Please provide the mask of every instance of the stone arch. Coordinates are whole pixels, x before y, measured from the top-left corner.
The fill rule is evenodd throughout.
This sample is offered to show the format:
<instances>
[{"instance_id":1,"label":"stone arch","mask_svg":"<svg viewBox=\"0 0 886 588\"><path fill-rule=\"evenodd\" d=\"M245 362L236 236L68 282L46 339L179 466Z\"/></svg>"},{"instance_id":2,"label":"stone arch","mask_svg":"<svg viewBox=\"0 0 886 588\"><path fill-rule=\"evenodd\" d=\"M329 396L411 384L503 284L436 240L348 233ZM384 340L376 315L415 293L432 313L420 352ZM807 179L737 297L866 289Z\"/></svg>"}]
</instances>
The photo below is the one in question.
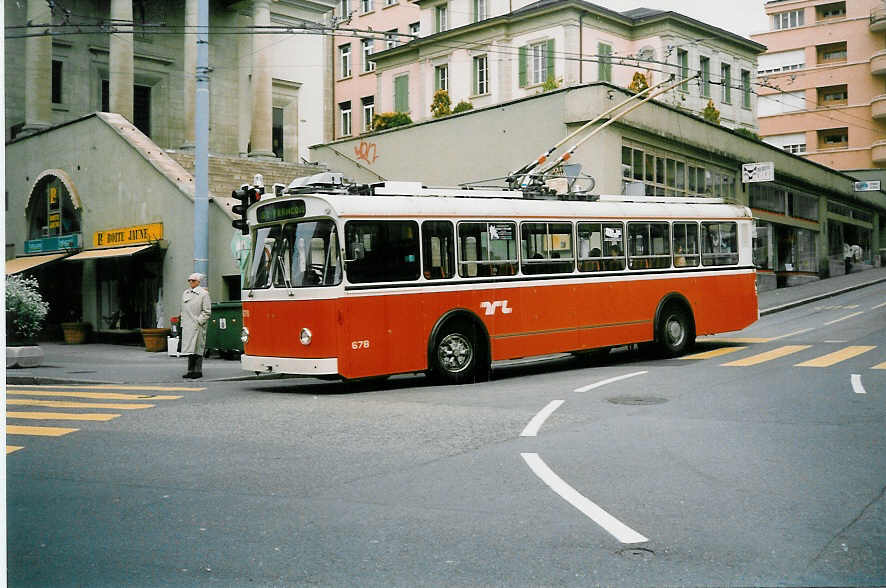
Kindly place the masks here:
<instances>
[{"instance_id":1,"label":"stone arch","mask_svg":"<svg viewBox=\"0 0 886 588\"><path fill-rule=\"evenodd\" d=\"M76 187L68 174L62 169L49 169L40 173L33 182L25 212L27 223L27 239L37 239L43 237L77 233L81 231L80 215L82 204ZM56 200L51 199L53 194Z\"/></svg>"}]
</instances>

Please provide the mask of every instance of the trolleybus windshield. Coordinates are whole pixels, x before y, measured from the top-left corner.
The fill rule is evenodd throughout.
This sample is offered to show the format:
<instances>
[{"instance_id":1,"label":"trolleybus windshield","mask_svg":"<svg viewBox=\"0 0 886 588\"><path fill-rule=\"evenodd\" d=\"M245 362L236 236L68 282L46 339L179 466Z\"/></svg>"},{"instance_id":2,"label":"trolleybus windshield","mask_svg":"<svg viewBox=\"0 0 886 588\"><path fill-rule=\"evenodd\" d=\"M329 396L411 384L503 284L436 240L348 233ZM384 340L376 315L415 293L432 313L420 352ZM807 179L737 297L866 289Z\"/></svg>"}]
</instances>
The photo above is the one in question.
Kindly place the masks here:
<instances>
[{"instance_id":1,"label":"trolleybus windshield","mask_svg":"<svg viewBox=\"0 0 886 588\"><path fill-rule=\"evenodd\" d=\"M294 288L338 285L342 278L342 266L340 262L337 233L334 223L330 220L312 220L259 227L254 233L255 239L245 284L246 289L279 288Z\"/></svg>"}]
</instances>

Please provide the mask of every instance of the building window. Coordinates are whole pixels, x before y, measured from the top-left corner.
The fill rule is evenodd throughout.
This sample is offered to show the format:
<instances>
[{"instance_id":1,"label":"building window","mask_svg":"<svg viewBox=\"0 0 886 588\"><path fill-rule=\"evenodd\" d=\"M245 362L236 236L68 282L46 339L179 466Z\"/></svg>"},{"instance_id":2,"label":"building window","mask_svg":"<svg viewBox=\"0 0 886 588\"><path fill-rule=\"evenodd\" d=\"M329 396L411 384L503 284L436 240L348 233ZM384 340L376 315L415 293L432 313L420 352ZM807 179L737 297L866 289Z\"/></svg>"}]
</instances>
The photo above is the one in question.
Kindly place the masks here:
<instances>
[{"instance_id":1,"label":"building window","mask_svg":"<svg viewBox=\"0 0 886 588\"><path fill-rule=\"evenodd\" d=\"M374 103L374 96L368 96L361 99L362 106L363 126L363 132L368 132L372 130L375 106Z\"/></svg>"},{"instance_id":2,"label":"building window","mask_svg":"<svg viewBox=\"0 0 886 588\"><path fill-rule=\"evenodd\" d=\"M688 52L679 48L677 51L677 61L679 68L680 79L685 81L680 86L680 90L687 93L689 89L687 80L689 72L688 61Z\"/></svg>"},{"instance_id":3,"label":"building window","mask_svg":"<svg viewBox=\"0 0 886 588\"><path fill-rule=\"evenodd\" d=\"M489 93L488 57L485 55L473 57L473 89L475 95L481 95Z\"/></svg>"},{"instance_id":4,"label":"building window","mask_svg":"<svg viewBox=\"0 0 886 588\"><path fill-rule=\"evenodd\" d=\"M418 37L420 33L420 22L409 23L409 34Z\"/></svg>"},{"instance_id":5,"label":"building window","mask_svg":"<svg viewBox=\"0 0 886 588\"><path fill-rule=\"evenodd\" d=\"M701 78L700 95L703 97L710 97L710 58L702 56L699 59Z\"/></svg>"},{"instance_id":6,"label":"building window","mask_svg":"<svg viewBox=\"0 0 886 588\"><path fill-rule=\"evenodd\" d=\"M363 39L361 43L362 45L362 70L364 73L374 71L376 66L375 62L370 60L370 56L372 55L374 47L374 39Z\"/></svg>"},{"instance_id":7,"label":"building window","mask_svg":"<svg viewBox=\"0 0 886 588\"><path fill-rule=\"evenodd\" d=\"M628 184L642 183L645 187L644 191L646 196L706 196L733 199L735 195L735 176L695 161L682 158L674 154L655 151L647 147L638 148L631 145L622 145L622 172L625 189Z\"/></svg>"},{"instance_id":8,"label":"building window","mask_svg":"<svg viewBox=\"0 0 886 588\"><path fill-rule=\"evenodd\" d=\"M284 154L284 147L283 143L284 139L284 112L283 108L274 107L272 110L272 149L276 157L283 159Z\"/></svg>"},{"instance_id":9,"label":"building window","mask_svg":"<svg viewBox=\"0 0 886 588\"><path fill-rule=\"evenodd\" d=\"M758 57L758 74L764 74L776 73L801 69L805 67L805 49L795 49L791 50L765 54Z\"/></svg>"},{"instance_id":10,"label":"building window","mask_svg":"<svg viewBox=\"0 0 886 588\"><path fill-rule=\"evenodd\" d=\"M816 20L818 21L846 18L846 2L837 2L835 3L816 6Z\"/></svg>"},{"instance_id":11,"label":"building window","mask_svg":"<svg viewBox=\"0 0 886 588\"><path fill-rule=\"evenodd\" d=\"M553 59L554 43L552 39L542 42L520 47L519 52L519 83L521 87L542 84L555 75Z\"/></svg>"},{"instance_id":12,"label":"building window","mask_svg":"<svg viewBox=\"0 0 886 588\"><path fill-rule=\"evenodd\" d=\"M772 15L772 30L779 30L798 27L804 25L804 9L798 9L777 13Z\"/></svg>"},{"instance_id":13,"label":"building window","mask_svg":"<svg viewBox=\"0 0 886 588\"><path fill-rule=\"evenodd\" d=\"M398 2L398 0L385 0L385 6L392 6L397 4Z\"/></svg>"},{"instance_id":14,"label":"building window","mask_svg":"<svg viewBox=\"0 0 886 588\"><path fill-rule=\"evenodd\" d=\"M26 211L26 215L28 226L28 239L38 239L51 236L63 235L80 232L80 210L76 208L68 189L62 180L55 176L48 175L40 179L30 195Z\"/></svg>"},{"instance_id":15,"label":"building window","mask_svg":"<svg viewBox=\"0 0 886 588\"><path fill-rule=\"evenodd\" d=\"M721 101L727 104L731 104L731 86L732 82L731 77L731 65L723 63L721 65L721 84L722 88Z\"/></svg>"},{"instance_id":16,"label":"building window","mask_svg":"<svg viewBox=\"0 0 886 588\"><path fill-rule=\"evenodd\" d=\"M818 107L827 107L841 105L846 105L848 101L848 88L846 84L839 85L820 88L817 89L818 101Z\"/></svg>"},{"instance_id":17,"label":"building window","mask_svg":"<svg viewBox=\"0 0 886 588\"><path fill-rule=\"evenodd\" d=\"M817 59L819 64L824 64L846 62L847 58L847 44L844 40L843 42L832 43L824 45L817 46Z\"/></svg>"},{"instance_id":18,"label":"building window","mask_svg":"<svg viewBox=\"0 0 886 588\"><path fill-rule=\"evenodd\" d=\"M385 37L386 49L390 49L395 47L399 44L399 40L398 29L394 29L387 31Z\"/></svg>"},{"instance_id":19,"label":"building window","mask_svg":"<svg viewBox=\"0 0 886 588\"><path fill-rule=\"evenodd\" d=\"M751 83L750 72L747 70L741 70L742 98L742 106L745 108L751 108Z\"/></svg>"},{"instance_id":20,"label":"building window","mask_svg":"<svg viewBox=\"0 0 886 588\"><path fill-rule=\"evenodd\" d=\"M340 115L340 128L341 136L347 136L351 135L351 120L352 114L350 101L339 103Z\"/></svg>"},{"instance_id":21,"label":"building window","mask_svg":"<svg viewBox=\"0 0 886 588\"><path fill-rule=\"evenodd\" d=\"M350 14L350 0L340 0L339 5L339 13L341 18L348 18Z\"/></svg>"},{"instance_id":22,"label":"building window","mask_svg":"<svg viewBox=\"0 0 886 588\"><path fill-rule=\"evenodd\" d=\"M363 13L367 13L373 11L373 0L361 0L361 9Z\"/></svg>"},{"instance_id":23,"label":"building window","mask_svg":"<svg viewBox=\"0 0 886 588\"><path fill-rule=\"evenodd\" d=\"M448 64L443 64L445 65L436 66L434 75L435 77L435 91L440 90L448 91Z\"/></svg>"},{"instance_id":24,"label":"building window","mask_svg":"<svg viewBox=\"0 0 886 588\"><path fill-rule=\"evenodd\" d=\"M62 92L63 86L63 62L58 60L52 60L51 89L51 99L53 104L63 104L63 96Z\"/></svg>"},{"instance_id":25,"label":"building window","mask_svg":"<svg viewBox=\"0 0 886 588\"><path fill-rule=\"evenodd\" d=\"M598 51L597 51L599 60L598 67L598 81L612 82L612 61L610 56L612 55L612 46L607 43L600 42L598 45Z\"/></svg>"},{"instance_id":26,"label":"building window","mask_svg":"<svg viewBox=\"0 0 886 588\"><path fill-rule=\"evenodd\" d=\"M442 32L448 30L448 8L446 4L435 6L435 32Z\"/></svg>"},{"instance_id":27,"label":"building window","mask_svg":"<svg viewBox=\"0 0 886 588\"><path fill-rule=\"evenodd\" d=\"M339 46L340 70L340 78L346 78L352 76L351 67L351 46L349 44Z\"/></svg>"},{"instance_id":28,"label":"building window","mask_svg":"<svg viewBox=\"0 0 886 588\"><path fill-rule=\"evenodd\" d=\"M394 110L397 112L409 112L409 92L408 75L402 75L394 78Z\"/></svg>"},{"instance_id":29,"label":"building window","mask_svg":"<svg viewBox=\"0 0 886 588\"><path fill-rule=\"evenodd\" d=\"M818 131L818 135L819 149L825 149L848 148L848 130L847 126L842 128L828 129Z\"/></svg>"},{"instance_id":30,"label":"building window","mask_svg":"<svg viewBox=\"0 0 886 588\"><path fill-rule=\"evenodd\" d=\"M474 16L474 22L479 22L487 18L487 0L473 0Z\"/></svg>"}]
</instances>

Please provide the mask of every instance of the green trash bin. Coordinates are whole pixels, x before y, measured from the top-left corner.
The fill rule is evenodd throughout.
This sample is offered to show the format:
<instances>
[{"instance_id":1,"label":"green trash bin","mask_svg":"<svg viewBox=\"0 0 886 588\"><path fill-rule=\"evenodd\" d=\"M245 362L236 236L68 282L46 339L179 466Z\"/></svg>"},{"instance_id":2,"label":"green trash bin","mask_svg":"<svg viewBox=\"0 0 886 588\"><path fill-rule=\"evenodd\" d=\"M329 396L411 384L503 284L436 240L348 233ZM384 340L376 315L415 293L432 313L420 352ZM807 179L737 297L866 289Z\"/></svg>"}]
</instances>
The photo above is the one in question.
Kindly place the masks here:
<instances>
[{"instance_id":1,"label":"green trash bin","mask_svg":"<svg viewBox=\"0 0 886 588\"><path fill-rule=\"evenodd\" d=\"M220 357L228 359L238 359L243 351L243 344L240 338L242 326L242 304L238 301L231 302L220 302L211 304L211 315L207 333L205 357L209 357L212 353L216 353Z\"/></svg>"}]
</instances>

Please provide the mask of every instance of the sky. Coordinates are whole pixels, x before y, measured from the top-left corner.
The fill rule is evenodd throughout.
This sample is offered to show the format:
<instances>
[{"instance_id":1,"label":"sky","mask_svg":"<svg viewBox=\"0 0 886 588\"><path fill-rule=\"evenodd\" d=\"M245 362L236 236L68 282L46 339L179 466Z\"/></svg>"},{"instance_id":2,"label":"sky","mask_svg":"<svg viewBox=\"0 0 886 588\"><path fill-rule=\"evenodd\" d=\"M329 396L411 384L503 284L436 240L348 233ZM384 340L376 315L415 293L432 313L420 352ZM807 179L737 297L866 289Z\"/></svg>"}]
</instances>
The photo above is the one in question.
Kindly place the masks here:
<instances>
[{"instance_id":1,"label":"sky","mask_svg":"<svg viewBox=\"0 0 886 588\"><path fill-rule=\"evenodd\" d=\"M637 8L645 8L674 11L745 37L768 30L768 22L764 10L764 0L733 0L726 2L719 0L590 0L591 2L608 9L620 12Z\"/></svg>"}]
</instances>

